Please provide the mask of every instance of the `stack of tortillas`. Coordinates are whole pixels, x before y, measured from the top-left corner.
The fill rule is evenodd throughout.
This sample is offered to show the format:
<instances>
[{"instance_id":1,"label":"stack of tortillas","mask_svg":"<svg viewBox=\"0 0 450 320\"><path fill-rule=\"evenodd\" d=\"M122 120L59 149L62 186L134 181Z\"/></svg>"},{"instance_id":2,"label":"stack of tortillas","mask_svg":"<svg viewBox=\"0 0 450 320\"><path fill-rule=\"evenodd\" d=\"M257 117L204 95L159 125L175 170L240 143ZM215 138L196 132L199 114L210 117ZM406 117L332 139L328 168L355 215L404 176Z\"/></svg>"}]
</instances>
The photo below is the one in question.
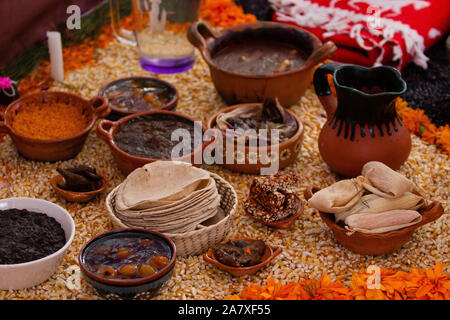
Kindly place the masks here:
<instances>
[{"instance_id":1,"label":"stack of tortillas","mask_svg":"<svg viewBox=\"0 0 450 320\"><path fill-rule=\"evenodd\" d=\"M115 196L115 216L128 226L146 228L165 233L182 233L194 230L204 221L214 217L218 212L220 197L214 180L208 171L197 168L188 163L176 161L155 161L133 171L117 189Z\"/></svg>"}]
</instances>

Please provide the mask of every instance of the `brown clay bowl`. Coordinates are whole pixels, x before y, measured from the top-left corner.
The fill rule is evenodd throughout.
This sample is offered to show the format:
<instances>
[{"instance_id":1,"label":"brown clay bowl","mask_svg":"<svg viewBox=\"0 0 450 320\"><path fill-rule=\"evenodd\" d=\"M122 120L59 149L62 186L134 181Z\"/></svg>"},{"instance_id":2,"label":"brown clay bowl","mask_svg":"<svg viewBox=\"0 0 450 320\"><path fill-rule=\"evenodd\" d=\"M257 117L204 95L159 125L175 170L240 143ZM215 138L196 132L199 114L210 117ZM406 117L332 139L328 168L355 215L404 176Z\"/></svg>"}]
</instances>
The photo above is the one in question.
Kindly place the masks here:
<instances>
[{"instance_id":1,"label":"brown clay bowl","mask_svg":"<svg viewBox=\"0 0 450 320\"><path fill-rule=\"evenodd\" d=\"M212 248L207 251L203 256L203 257L206 262L211 264L218 268L227 272L234 276L252 275L272 261L272 260L282 252L282 248L274 246L266 245L266 249L262 258L262 260L259 264L247 267L235 267L226 265L219 262L215 256ZM241 239L248 241L253 239ZM238 239L232 239L235 240L240 240ZM226 243L227 241L222 242Z\"/></svg>"},{"instance_id":2,"label":"brown clay bowl","mask_svg":"<svg viewBox=\"0 0 450 320\"><path fill-rule=\"evenodd\" d=\"M196 163L195 159L200 158L202 159L204 148L213 141L213 139L204 141L200 148L195 149L191 154L182 157L170 159L162 159L138 157L125 152L118 147L114 141L114 135L121 127L129 121L143 115L162 114L167 114L186 119L193 122L196 121L194 118L175 112L164 110L153 110L146 112L133 114L122 118L117 121L101 120L98 125L96 132L99 138L105 141L111 149L113 156L120 170L126 175L127 175L136 169L143 166L148 163L161 160L172 161L183 161L192 163L194 166L198 166L202 163ZM204 131L204 126L202 126L202 130Z\"/></svg>"},{"instance_id":3,"label":"brown clay bowl","mask_svg":"<svg viewBox=\"0 0 450 320\"><path fill-rule=\"evenodd\" d=\"M76 95L63 92L53 92L49 91L32 94L23 97L11 103L7 108L3 117L4 121L0 121L0 133L4 133L9 134L19 153L25 157L32 160L55 162L72 158L80 152L89 133L96 120L99 118L105 117L111 112L106 98L102 97L95 97L90 100L86 100ZM12 127L15 116L22 110L28 106L32 105L49 103L47 102L61 102L74 105L80 108L83 113L87 114L87 123L85 128L75 136L61 139L44 140L26 137L16 133Z\"/></svg>"},{"instance_id":4,"label":"brown clay bowl","mask_svg":"<svg viewBox=\"0 0 450 320\"><path fill-rule=\"evenodd\" d=\"M78 261L84 280L97 290L100 294L109 299L115 300L120 299L130 299L139 300L152 298L158 293L160 289L172 276L175 267L177 251L175 244L170 238L159 232L144 229L130 228L125 228L106 232L95 237L85 244L78 254ZM156 273L147 277L132 279L108 279L100 277L94 272L90 271L86 260L86 256L90 249L94 248L105 241L110 240L119 239L123 237L132 237L134 236L141 236L163 242L170 248L171 258L168 264Z\"/></svg>"},{"instance_id":5,"label":"brown clay bowl","mask_svg":"<svg viewBox=\"0 0 450 320\"><path fill-rule=\"evenodd\" d=\"M336 239L341 245L350 250L357 253L367 255L380 255L387 254L399 249L408 241L415 230L421 226L436 220L444 213L444 208L439 202L434 201L430 204L422 207L418 211L422 216L422 221L414 225L402 229L379 234L369 234L358 232L351 233L347 230L336 223L333 214L319 212L321 218L332 231ZM306 201L315 193L321 189L311 186L305 190L304 194Z\"/></svg>"},{"instance_id":6,"label":"brown clay bowl","mask_svg":"<svg viewBox=\"0 0 450 320\"><path fill-rule=\"evenodd\" d=\"M52 188L66 200L72 202L77 202L82 203L87 202L94 198L97 195L102 192L106 189L108 183L107 178L103 177L101 186L99 189L88 192L76 192L62 189L57 185L64 182L64 178L60 175L55 175L50 181Z\"/></svg>"},{"instance_id":7,"label":"brown clay bowl","mask_svg":"<svg viewBox=\"0 0 450 320\"><path fill-rule=\"evenodd\" d=\"M267 222L254 216L250 214L245 210L244 210L247 215L254 220L260 223L270 227L281 229L290 229L294 223L297 218L303 213L304 207L303 201L299 198L298 199L298 209L296 213L284 219L272 222Z\"/></svg>"},{"instance_id":8,"label":"brown clay bowl","mask_svg":"<svg viewBox=\"0 0 450 320\"><path fill-rule=\"evenodd\" d=\"M263 164L258 154L268 155L272 154L272 146L263 147L245 146L245 163L242 164L237 162L237 152L234 153L235 157L233 163L227 163L226 158L227 153L225 139L223 139L224 144L223 145L223 166L233 171L238 172L254 174L261 174L261 168L269 168L271 164ZM277 157L278 161L278 169L282 169L296 161L297 157L300 152L302 144L304 131L303 124L299 117L291 111L286 109L286 110L296 121L298 125L298 130L291 138L279 144L278 145L278 154L275 149L272 156ZM213 129L216 124L216 119L219 114L229 112L237 108L252 106L261 106L261 103L252 103L250 104L242 104L228 107L221 110L215 114L208 120L207 127L209 129ZM250 163L252 158L257 159L256 163ZM236 152L237 148L235 143L234 149ZM272 159L272 161L276 161L276 159Z\"/></svg>"},{"instance_id":9,"label":"brown clay bowl","mask_svg":"<svg viewBox=\"0 0 450 320\"><path fill-rule=\"evenodd\" d=\"M99 96L107 96L107 92L113 87L125 82L133 81L134 80L141 81L150 87L156 85L162 87L166 87L171 93L172 99L171 97L170 101L160 107L152 109L150 110L164 110L175 111L178 101L178 92L175 86L163 80L157 78L149 77L128 77L115 80L104 85L99 92ZM110 103L109 105L111 109L111 111L118 115L122 116L126 116L137 113L143 111L131 111L116 107L116 106Z\"/></svg>"},{"instance_id":10,"label":"brown clay bowl","mask_svg":"<svg viewBox=\"0 0 450 320\"><path fill-rule=\"evenodd\" d=\"M206 22L200 21L191 25L187 35L190 42L200 50L204 60L208 64L213 82L218 92L229 105L241 103L260 102L268 98L277 98L283 106L289 106L298 102L312 82L314 70L317 65L330 57L336 52L337 48L332 42L328 42L323 45L321 41L311 33L298 27L282 23L272 22L260 22L238 25L226 28L219 32L214 31ZM268 75L254 75L232 72L220 68L214 63L213 58L215 54L228 46L242 43L271 41L274 39L279 42L292 44L300 51L304 52L307 58L303 66L291 71Z\"/></svg>"}]
</instances>

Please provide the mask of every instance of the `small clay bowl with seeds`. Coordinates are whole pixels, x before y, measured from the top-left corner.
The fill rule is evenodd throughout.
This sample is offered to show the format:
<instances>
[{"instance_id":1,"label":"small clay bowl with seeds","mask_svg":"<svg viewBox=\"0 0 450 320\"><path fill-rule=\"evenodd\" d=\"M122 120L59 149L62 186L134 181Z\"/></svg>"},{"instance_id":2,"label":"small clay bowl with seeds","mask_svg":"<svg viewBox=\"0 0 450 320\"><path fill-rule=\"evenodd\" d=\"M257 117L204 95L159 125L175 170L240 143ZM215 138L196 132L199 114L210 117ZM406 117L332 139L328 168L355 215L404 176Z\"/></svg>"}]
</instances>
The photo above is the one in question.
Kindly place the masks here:
<instances>
[{"instance_id":1,"label":"small clay bowl with seeds","mask_svg":"<svg viewBox=\"0 0 450 320\"><path fill-rule=\"evenodd\" d=\"M390 253L399 249L408 242L415 230L423 225L430 223L440 218L444 211L443 205L435 200L431 203L423 206L417 210L422 216L422 220L415 224L401 229L383 233L373 233L351 232L335 222L334 214L319 212L321 219L332 231L336 240L344 247L354 252L365 255L381 255ZM310 185L304 192L304 196L306 200L310 199L314 194L321 189Z\"/></svg>"}]
</instances>

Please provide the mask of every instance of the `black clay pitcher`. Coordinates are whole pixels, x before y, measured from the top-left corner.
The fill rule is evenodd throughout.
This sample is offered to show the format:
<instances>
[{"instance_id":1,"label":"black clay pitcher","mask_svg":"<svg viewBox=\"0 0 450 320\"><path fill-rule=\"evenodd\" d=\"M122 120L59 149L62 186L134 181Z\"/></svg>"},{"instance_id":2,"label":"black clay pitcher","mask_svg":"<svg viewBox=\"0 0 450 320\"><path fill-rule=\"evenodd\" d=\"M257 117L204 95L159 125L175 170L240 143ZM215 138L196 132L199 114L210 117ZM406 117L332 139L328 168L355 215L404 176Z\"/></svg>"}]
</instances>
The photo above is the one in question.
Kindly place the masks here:
<instances>
[{"instance_id":1,"label":"black clay pitcher","mask_svg":"<svg viewBox=\"0 0 450 320\"><path fill-rule=\"evenodd\" d=\"M314 73L314 84L315 90L327 114L328 120L321 130L318 141L320 153L323 159L333 171L347 177L354 177L360 174L363 165L369 161L381 161L396 171L407 159L411 149L411 139L409 131L402 123L395 109L395 99L406 91L406 84L401 78L400 74L396 69L386 66L367 68L351 65L340 65L329 63L319 67ZM327 76L329 74L333 75L337 98L331 93Z\"/></svg>"}]
</instances>

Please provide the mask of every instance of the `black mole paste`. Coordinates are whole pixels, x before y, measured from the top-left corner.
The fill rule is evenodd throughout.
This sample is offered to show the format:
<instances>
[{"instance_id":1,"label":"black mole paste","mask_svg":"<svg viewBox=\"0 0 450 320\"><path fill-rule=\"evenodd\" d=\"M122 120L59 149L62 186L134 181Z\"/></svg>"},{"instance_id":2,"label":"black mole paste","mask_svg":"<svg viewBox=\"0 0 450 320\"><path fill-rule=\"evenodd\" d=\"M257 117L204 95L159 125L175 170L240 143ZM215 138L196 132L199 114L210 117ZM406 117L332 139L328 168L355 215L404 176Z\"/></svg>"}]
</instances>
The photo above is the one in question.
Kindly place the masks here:
<instances>
[{"instance_id":1,"label":"black mole paste","mask_svg":"<svg viewBox=\"0 0 450 320\"><path fill-rule=\"evenodd\" d=\"M0 210L0 264L15 264L27 262L39 259L47 256L57 251L65 245L66 241L64 231L61 226L54 218L50 217L43 213L33 212L23 209L9 209L7 210Z\"/></svg>"},{"instance_id":2,"label":"black mole paste","mask_svg":"<svg viewBox=\"0 0 450 320\"><path fill-rule=\"evenodd\" d=\"M189 131L191 138L191 152L193 152L194 132L194 123L190 120L175 116L166 114L157 114L155 115L146 115L134 118L125 123L114 135L114 142L123 151L134 156L146 158L167 159L171 159L172 149L181 141L171 141L172 132L178 129L185 129Z\"/></svg>"}]
</instances>

